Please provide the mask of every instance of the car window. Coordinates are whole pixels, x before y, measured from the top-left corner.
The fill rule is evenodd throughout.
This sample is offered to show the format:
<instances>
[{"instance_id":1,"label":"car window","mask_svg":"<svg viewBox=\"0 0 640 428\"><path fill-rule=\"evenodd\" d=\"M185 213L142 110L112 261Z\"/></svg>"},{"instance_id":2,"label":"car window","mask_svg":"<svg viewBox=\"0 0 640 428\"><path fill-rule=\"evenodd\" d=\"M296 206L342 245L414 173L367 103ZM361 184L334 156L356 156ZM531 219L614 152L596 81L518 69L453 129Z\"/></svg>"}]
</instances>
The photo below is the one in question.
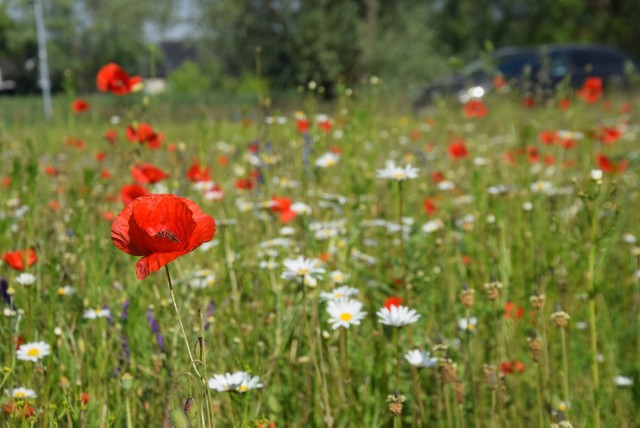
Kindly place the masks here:
<instances>
[{"instance_id":1,"label":"car window","mask_svg":"<svg viewBox=\"0 0 640 428\"><path fill-rule=\"evenodd\" d=\"M526 68L532 69L538 66L540 61L538 55L531 53L526 53L524 54L520 54L499 58L497 64L497 68L501 74L508 78L517 77L523 74Z\"/></svg>"},{"instance_id":2,"label":"car window","mask_svg":"<svg viewBox=\"0 0 640 428\"><path fill-rule=\"evenodd\" d=\"M617 52L595 51L573 51L568 54L577 72L598 74L615 73L623 73L627 58L623 55Z\"/></svg>"}]
</instances>

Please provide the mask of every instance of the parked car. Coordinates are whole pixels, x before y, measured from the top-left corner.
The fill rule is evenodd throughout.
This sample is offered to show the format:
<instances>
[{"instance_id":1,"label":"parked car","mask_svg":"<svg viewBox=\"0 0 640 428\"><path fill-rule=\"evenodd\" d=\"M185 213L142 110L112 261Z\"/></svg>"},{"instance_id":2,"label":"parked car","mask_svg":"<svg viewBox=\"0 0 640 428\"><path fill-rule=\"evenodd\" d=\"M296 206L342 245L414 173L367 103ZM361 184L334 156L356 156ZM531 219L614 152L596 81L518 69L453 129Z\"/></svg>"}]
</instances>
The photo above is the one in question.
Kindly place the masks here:
<instances>
[{"instance_id":1,"label":"parked car","mask_svg":"<svg viewBox=\"0 0 640 428\"><path fill-rule=\"evenodd\" d=\"M552 92L561 84L566 84L573 88L579 88L587 77L601 77L605 86L613 84L629 84L629 76L638 74L639 66L626 52L611 46L591 44L558 44L535 47L504 47L483 59L478 59L463 67L460 72L437 80L414 96L414 107L421 108L431 105L437 97L452 96L462 103L475 98L481 98L486 94L496 89L496 85L504 82L524 94L533 95ZM495 76L501 76L498 81Z\"/></svg>"}]
</instances>

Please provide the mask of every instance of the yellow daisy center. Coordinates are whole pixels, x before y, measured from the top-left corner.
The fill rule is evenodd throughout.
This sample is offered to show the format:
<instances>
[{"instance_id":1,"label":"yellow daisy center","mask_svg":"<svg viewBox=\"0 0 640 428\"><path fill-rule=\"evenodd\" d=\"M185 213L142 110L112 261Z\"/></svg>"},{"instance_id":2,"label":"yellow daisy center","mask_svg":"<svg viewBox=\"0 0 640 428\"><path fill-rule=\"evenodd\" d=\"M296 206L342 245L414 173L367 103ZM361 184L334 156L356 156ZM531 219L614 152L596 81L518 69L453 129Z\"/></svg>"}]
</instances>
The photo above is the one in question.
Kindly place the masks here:
<instances>
[{"instance_id":1,"label":"yellow daisy center","mask_svg":"<svg viewBox=\"0 0 640 428\"><path fill-rule=\"evenodd\" d=\"M309 269L304 267L298 269L298 275L303 276L308 274L309 273Z\"/></svg>"},{"instance_id":2,"label":"yellow daisy center","mask_svg":"<svg viewBox=\"0 0 640 428\"><path fill-rule=\"evenodd\" d=\"M335 298L339 298L344 297L344 294L342 293L335 293L334 296Z\"/></svg>"},{"instance_id":3,"label":"yellow daisy center","mask_svg":"<svg viewBox=\"0 0 640 428\"><path fill-rule=\"evenodd\" d=\"M14 394L14 398L24 398L26 397L26 393L22 391L15 391Z\"/></svg>"},{"instance_id":4,"label":"yellow daisy center","mask_svg":"<svg viewBox=\"0 0 640 428\"><path fill-rule=\"evenodd\" d=\"M32 348L27 351L27 355L31 357L36 357L40 355L40 350L36 348Z\"/></svg>"},{"instance_id":5,"label":"yellow daisy center","mask_svg":"<svg viewBox=\"0 0 640 428\"><path fill-rule=\"evenodd\" d=\"M346 322L350 321L353 317L354 316L350 313L342 313L340 316L340 318L341 320Z\"/></svg>"},{"instance_id":6,"label":"yellow daisy center","mask_svg":"<svg viewBox=\"0 0 640 428\"><path fill-rule=\"evenodd\" d=\"M395 171L393 175L394 179L398 180L406 178L405 177L405 175L403 171Z\"/></svg>"},{"instance_id":7,"label":"yellow daisy center","mask_svg":"<svg viewBox=\"0 0 640 428\"><path fill-rule=\"evenodd\" d=\"M242 393L242 392L246 392L248 390L248 386L246 385L242 385L238 387L238 391Z\"/></svg>"}]
</instances>

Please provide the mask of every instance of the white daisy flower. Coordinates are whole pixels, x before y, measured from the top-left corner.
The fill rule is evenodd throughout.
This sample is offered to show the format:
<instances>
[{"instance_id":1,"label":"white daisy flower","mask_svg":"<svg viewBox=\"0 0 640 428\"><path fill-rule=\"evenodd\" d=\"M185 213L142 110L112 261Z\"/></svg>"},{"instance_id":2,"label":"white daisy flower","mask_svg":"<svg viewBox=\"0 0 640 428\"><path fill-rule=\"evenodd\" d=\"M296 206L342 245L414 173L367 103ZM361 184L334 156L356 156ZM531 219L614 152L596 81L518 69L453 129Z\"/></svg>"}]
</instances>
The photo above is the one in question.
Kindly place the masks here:
<instances>
[{"instance_id":1,"label":"white daisy flower","mask_svg":"<svg viewBox=\"0 0 640 428\"><path fill-rule=\"evenodd\" d=\"M422 231L425 233L429 234L441 229L443 229L445 225L444 224L442 220L438 219L434 219L426 223L422 226Z\"/></svg>"},{"instance_id":2,"label":"white daisy flower","mask_svg":"<svg viewBox=\"0 0 640 428\"><path fill-rule=\"evenodd\" d=\"M207 287L215 284L216 280L215 274L212 270L208 269L202 269L194 271L192 278L188 281L190 286L195 289L203 289Z\"/></svg>"},{"instance_id":3,"label":"white daisy flower","mask_svg":"<svg viewBox=\"0 0 640 428\"><path fill-rule=\"evenodd\" d=\"M328 301L335 300L352 296L358 294L359 290L355 288L347 286L344 286L333 289L331 292L320 292L320 301Z\"/></svg>"},{"instance_id":4,"label":"white daisy flower","mask_svg":"<svg viewBox=\"0 0 640 428\"><path fill-rule=\"evenodd\" d=\"M317 286L317 280L324 274L325 270L319 267L320 261L316 259L306 259L302 257L298 257L297 259L285 259L283 263L286 270L281 275L281 279L294 280L298 280L302 279L303 283L308 286L313 287Z\"/></svg>"},{"instance_id":5,"label":"white daisy flower","mask_svg":"<svg viewBox=\"0 0 640 428\"><path fill-rule=\"evenodd\" d=\"M327 312L329 313L330 317L328 321L334 330L340 327L348 328L352 325L359 325L361 320L366 317L366 312L362 311L363 304L357 300L346 298L340 298L336 300L330 300L327 306Z\"/></svg>"},{"instance_id":6,"label":"white daisy flower","mask_svg":"<svg viewBox=\"0 0 640 428\"><path fill-rule=\"evenodd\" d=\"M615 381L616 386L624 387L629 386L633 386L634 380L633 382L633 378L622 376L619 375L614 378L614 383Z\"/></svg>"},{"instance_id":7,"label":"white daisy flower","mask_svg":"<svg viewBox=\"0 0 640 428\"><path fill-rule=\"evenodd\" d=\"M71 295L76 293L76 289L68 285L66 285L66 286L58 288L56 292L58 295L62 296L66 296Z\"/></svg>"},{"instance_id":8,"label":"white daisy flower","mask_svg":"<svg viewBox=\"0 0 640 428\"><path fill-rule=\"evenodd\" d=\"M16 358L20 360L36 362L42 358L50 354L51 352L50 346L44 342L40 341L38 342L34 342L22 344L16 352Z\"/></svg>"},{"instance_id":9,"label":"white daisy flower","mask_svg":"<svg viewBox=\"0 0 640 428\"><path fill-rule=\"evenodd\" d=\"M328 152L319 157L315 162L315 166L319 168L328 168L333 166L337 164L340 159L340 155L332 152Z\"/></svg>"},{"instance_id":10,"label":"white daisy flower","mask_svg":"<svg viewBox=\"0 0 640 428\"><path fill-rule=\"evenodd\" d=\"M438 362L438 358L431 357L429 352L422 350L416 349L408 352L405 356L405 358L412 366L421 368L432 367Z\"/></svg>"},{"instance_id":11,"label":"white daisy flower","mask_svg":"<svg viewBox=\"0 0 640 428\"><path fill-rule=\"evenodd\" d=\"M458 320L458 326L460 330L465 331L471 332L475 331L477 324L477 318L475 317L469 317L467 318L462 318Z\"/></svg>"},{"instance_id":12,"label":"white daisy flower","mask_svg":"<svg viewBox=\"0 0 640 428\"><path fill-rule=\"evenodd\" d=\"M338 284L345 282L348 278L349 277L342 272L338 270L337 270L330 272L330 278L333 283Z\"/></svg>"},{"instance_id":13,"label":"white daisy flower","mask_svg":"<svg viewBox=\"0 0 640 428\"><path fill-rule=\"evenodd\" d=\"M552 192L553 190L553 185L551 182L545 181L536 181L531 184L530 189L532 193L539 193L548 194Z\"/></svg>"},{"instance_id":14,"label":"white daisy flower","mask_svg":"<svg viewBox=\"0 0 640 428\"><path fill-rule=\"evenodd\" d=\"M19 387L11 390L5 390L6 394L16 399L25 399L36 398L36 394L34 390L28 389L23 387Z\"/></svg>"},{"instance_id":15,"label":"white daisy flower","mask_svg":"<svg viewBox=\"0 0 640 428\"><path fill-rule=\"evenodd\" d=\"M16 281L20 284L24 286L28 286L33 284L36 280L36 276L30 273L22 272L24 273L20 273L16 278Z\"/></svg>"},{"instance_id":16,"label":"white daisy flower","mask_svg":"<svg viewBox=\"0 0 640 428\"><path fill-rule=\"evenodd\" d=\"M404 167L396 166L395 162L391 160L387 160L384 169L377 170L376 174L378 178L394 180L399 182L417 178L419 170L413 167L409 164Z\"/></svg>"},{"instance_id":17,"label":"white daisy flower","mask_svg":"<svg viewBox=\"0 0 640 428\"><path fill-rule=\"evenodd\" d=\"M83 314L83 318L87 319L106 318L111 316L111 313L109 309L105 309L99 308L95 309L92 308L85 310Z\"/></svg>"},{"instance_id":18,"label":"white daisy flower","mask_svg":"<svg viewBox=\"0 0 640 428\"><path fill-rule=\"evenodd\" d=\"M290 209L292 211L299 215L309 215L312 213L311 206L310 208L307 204L300 202L295 202L291 204Z\"/></svg>"},{"instance_id":19,"label":"white daisy flower","mask_svg":"<svg viewBox=\"0 0 640 428\"><path fill-rule=\"evenodd\" d=\"M243 393L251 389L261 388L264 386L259 382L260 380L258 376L253 377L244 371L239 371L234 373L216 374L208 380L208 387L219 392L236 392Z\"/></svg>"},{"instance_id":20,"label":"white daisy flower","mask_svg":"<svg viewBox=\"0 0 640 428\"><path fill-rule=\"evenodd\" d=\"M386 307L381 308L376 314L379 318L378 323L395 327L400 327L415 323L421 316L414 310L402 305L399 306L393 305L388 308Z\"/></svg>"},{"instance_id":21,"label":"white daisy flower","mask_svg":"<svg viewBox=\"0 0 640 428\"><path fill-rule=\"evenodd\" d=\"M594 169L590 171L590 178L595 181L602 180L603 176L603 171L599 169Z\"/></svg>"}]
</instances>

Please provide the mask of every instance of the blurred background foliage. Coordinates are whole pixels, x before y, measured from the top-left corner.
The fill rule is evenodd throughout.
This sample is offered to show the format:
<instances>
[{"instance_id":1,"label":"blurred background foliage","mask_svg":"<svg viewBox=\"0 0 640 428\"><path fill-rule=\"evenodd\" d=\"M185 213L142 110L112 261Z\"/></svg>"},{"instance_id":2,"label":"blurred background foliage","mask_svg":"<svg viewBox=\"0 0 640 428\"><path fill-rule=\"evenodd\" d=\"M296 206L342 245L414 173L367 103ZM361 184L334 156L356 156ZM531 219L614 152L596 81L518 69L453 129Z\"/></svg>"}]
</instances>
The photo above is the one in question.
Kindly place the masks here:
<instances>
[{"instance_id":1,"label":"blurred background foliage","mask_svg":"<svg viewBox=\"0 0 640 428\"><path fill-rule=\"evenodd\" d=\"M271 91L290 90L313 81L326 88L325 94L331 98L337 82L353 85L373 75L379 76L392 88L409 91L440 75L445 74L453 67L475 57L489 41L496 47L561 42L596 42L616 45L640 58L639 32L640 2L633 0L319 0L312 1L282 0L44 0L50 65L54 90L63 90L64 75L71 76L76 91L83 93L95 91L95 72L107 62L117 62L134 74L167 79L169 89L177 93L190 94L212 91L236 91L256 84L258 55L260 62L259 71ZM0 0L0 68L16 82L20 93L37 91L37 50L32 0ZM167 66L171 52L162 46L169 41L178 42L182 48L196 52L179 63Z\"/></svg>"}]
</instances>

